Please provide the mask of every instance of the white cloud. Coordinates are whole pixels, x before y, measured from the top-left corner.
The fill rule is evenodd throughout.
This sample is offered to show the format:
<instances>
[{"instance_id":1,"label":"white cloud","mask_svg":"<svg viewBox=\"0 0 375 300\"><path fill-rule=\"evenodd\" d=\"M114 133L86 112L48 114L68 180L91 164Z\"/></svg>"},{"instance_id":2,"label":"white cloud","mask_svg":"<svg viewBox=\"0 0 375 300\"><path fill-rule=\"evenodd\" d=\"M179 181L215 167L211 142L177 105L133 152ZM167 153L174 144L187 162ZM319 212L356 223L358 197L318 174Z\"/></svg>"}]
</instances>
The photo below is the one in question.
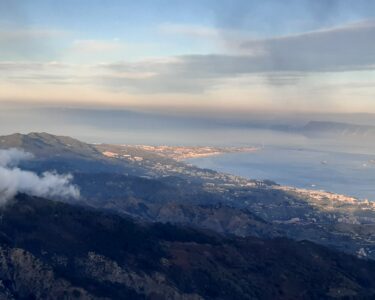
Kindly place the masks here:
<instances>
[{"instance_id":1,"label":"white cloud","mask_svg":"<svg viewBox=\"0 0 375 300\"><path fill-rule=\"evenodd\" d=\"M72 179L72 175L68 174L59 175L59 174L52 172L45 172L40 176L33 172L22 170L16 166L20 161L32 158L32 154L23 151L18 149L9 149L5 150L0 150L0 204L3 204L12 198L18 193L25 193L34 196L60 198L79 198L80 194L79 189L75 186L71 184Z\"/></svg>"},{"instance_id":2,"label":"white cloud","mask_svg":"<svg viewBox=\"0 0 375 300\"><path fill-rule=\"evenodd\" d=\"M18 165L22 160L27 160L32 158L33 156L32 154L15 148L10 148L12 149L4 150L0 150L0 167L10 167Z\"/></svg>"}]
</instances>

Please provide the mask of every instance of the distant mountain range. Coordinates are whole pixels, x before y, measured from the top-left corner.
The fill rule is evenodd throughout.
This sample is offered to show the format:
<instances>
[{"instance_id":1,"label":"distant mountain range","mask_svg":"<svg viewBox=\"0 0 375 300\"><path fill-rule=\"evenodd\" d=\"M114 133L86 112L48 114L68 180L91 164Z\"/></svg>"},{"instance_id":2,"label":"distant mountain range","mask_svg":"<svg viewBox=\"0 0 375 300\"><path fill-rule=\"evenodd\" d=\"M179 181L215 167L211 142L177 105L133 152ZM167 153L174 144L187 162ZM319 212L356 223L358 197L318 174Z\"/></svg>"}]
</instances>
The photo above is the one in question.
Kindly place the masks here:
<instances>
[{"instance_id":1,"label":"distant mountain range","mask_svg":"<svg viewBox=\"0 0 375 300\"><path fill-rule=\"evenodd\" d=\"M363 139L375 137L375 126L367 125L361 125L342 122L324 121L310 121L303 126L297 125L275 125L257 126L252 128L273 130L276 131L285 132L304 135L308 137L315 138L324 137L333 138L331 137L340 138L348 138L362 140L364 143L369 141Z\"/></svg>"},{"instance_id":2,"label":"distant mountain range","mask_svg":"<svg viewBox=\"0 0 375 300\"><path fill-rule=\"evenodd\" d=\"M357 138L368 138L375 137L375 126L361 125L352 124L346 123L333 122L321 121L311 121L299 130L303 133L308 135L312 135L323 136L328 135L340 137Z\"/></svg>"},{"instance_id":3,"label":"distant mountain range","mask_svg":"<svg viewBox=\"0 0 375 300\"><path fill-rule=\"evenodd\" d=\"M47 133L32 133L27 135L16 134L0 137L0 149L18 148L32 153L35 158L20 163L19 168L38 174L53 170L74 175L73 183L79 187L82 196L79 200L67 199L63 203L23 194L18 195L0 208L0 299L127 299L301 299L370 298L375 296L375 264L375 205L344 197L339 200L330 194L310 195L294 190L284 189L272 182L250 180L195 167L139 147L103 144L99 145L87 144L71 138L51 135ZM113 153L113 158L102 153Z\"/></svg>"}]
</instances>

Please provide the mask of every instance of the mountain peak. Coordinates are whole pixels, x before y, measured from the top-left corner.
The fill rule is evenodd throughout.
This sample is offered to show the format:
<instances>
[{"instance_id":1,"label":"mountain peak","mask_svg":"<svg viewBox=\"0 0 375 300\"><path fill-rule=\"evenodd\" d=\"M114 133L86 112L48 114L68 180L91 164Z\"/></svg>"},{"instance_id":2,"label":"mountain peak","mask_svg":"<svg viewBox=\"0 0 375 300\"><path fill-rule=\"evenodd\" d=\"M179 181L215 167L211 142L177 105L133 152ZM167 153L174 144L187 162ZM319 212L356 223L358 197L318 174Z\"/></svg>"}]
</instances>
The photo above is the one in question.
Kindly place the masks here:
<instances>
[{"instance_id":1,"label":"mountain peak","mask_svg":"<svg viewBox=\"0 0 375 300\"><path fill-rule=\"evenodd\" d=\"M23 134L17 133L0 137L0 148L4 149L11 148L19 148L38 156L41 155L45 156L60 155L67 155L71 154L85 156L94 156L98 155L98 151L92 146L88 144L67 136L60 136L51 134L44 132L32 132L28 134Z\"/></svg>"}]
</instances>

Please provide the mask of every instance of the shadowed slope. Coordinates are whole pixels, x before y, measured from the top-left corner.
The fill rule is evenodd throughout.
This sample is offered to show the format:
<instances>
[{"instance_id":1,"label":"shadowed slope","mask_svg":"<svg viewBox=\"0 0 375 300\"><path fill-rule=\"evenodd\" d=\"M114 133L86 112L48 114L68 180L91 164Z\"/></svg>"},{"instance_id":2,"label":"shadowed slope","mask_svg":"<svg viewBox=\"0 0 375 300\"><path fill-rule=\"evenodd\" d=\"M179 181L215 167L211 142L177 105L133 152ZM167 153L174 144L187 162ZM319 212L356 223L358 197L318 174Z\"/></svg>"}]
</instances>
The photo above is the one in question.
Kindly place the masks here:
<instances>
[{"instance_id":1,"label":"shadowed slope","mask_svg":"<svg viewBox=\"0 0 375 300\"><path fill-rule=\"evenodd\" d=\"M325 249L309 242L296 242L286 239L263 240L255 238L225 238L213 233L165 224L142 224L110 214L41 199L21 196L2 209L0 227L2 256L0 256L0 264L7 264L8 268L0 273L2 282L6 282L6 292L21 297L28 295L40 296L44 287L48 287L52 298L56 298L63 285L74 290L78 298L87 295L92 298L105 296L114 299L122 299L127 296L133 299L147 297L151 299L201 299L301 299L339 298L344 296L360 298L375 296L375 263ZM36 261L24 270L38 280L31 282L23 280L19 272L20 261L30 257ZM42 270L50 270L50 277L44 277ZM17 257L9 260L13 251L18 251Z\"/></svg>"}]
</instances>

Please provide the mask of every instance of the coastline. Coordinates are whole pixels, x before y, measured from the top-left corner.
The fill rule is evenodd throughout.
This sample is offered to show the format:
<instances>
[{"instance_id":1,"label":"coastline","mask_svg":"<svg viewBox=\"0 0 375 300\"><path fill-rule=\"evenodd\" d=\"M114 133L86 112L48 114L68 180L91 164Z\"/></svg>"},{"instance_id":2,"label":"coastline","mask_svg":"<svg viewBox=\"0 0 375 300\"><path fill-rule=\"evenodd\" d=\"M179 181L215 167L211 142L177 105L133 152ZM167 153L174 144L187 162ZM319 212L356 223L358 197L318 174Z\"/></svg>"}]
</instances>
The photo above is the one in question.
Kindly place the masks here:
<instances>
[{"instance_id":1,"label":"coastline","mask_svg":"<svg viewBox=\"0 0 375 300\"><path fill-rule=\"evenodd\" d=\"M274 166L272 162L264 161L264 158L256 155L262 151L257 151L255 156L249 156L244 153L222 153L216 156L190 158L183 161L186 163L200 168L211 169L215 171L245 178L249 180L270 180L290 189L305 191L311 191L311 193L323 193L339 195L360 201L375 201L375 189L371 183L372 174L375 176L375 168L369 164L356 162L359 166L355 169L351 166L329 163L324 160L317 160L309 164L302 163L289 166L287 162L283 163L277 162ZM279 153L273 153L272 159L282 161L283 157ZM352 176L351 171L355 174L361 176ZM356 154L352 154L354 158Z\"/></svg>"}]
</instances>

